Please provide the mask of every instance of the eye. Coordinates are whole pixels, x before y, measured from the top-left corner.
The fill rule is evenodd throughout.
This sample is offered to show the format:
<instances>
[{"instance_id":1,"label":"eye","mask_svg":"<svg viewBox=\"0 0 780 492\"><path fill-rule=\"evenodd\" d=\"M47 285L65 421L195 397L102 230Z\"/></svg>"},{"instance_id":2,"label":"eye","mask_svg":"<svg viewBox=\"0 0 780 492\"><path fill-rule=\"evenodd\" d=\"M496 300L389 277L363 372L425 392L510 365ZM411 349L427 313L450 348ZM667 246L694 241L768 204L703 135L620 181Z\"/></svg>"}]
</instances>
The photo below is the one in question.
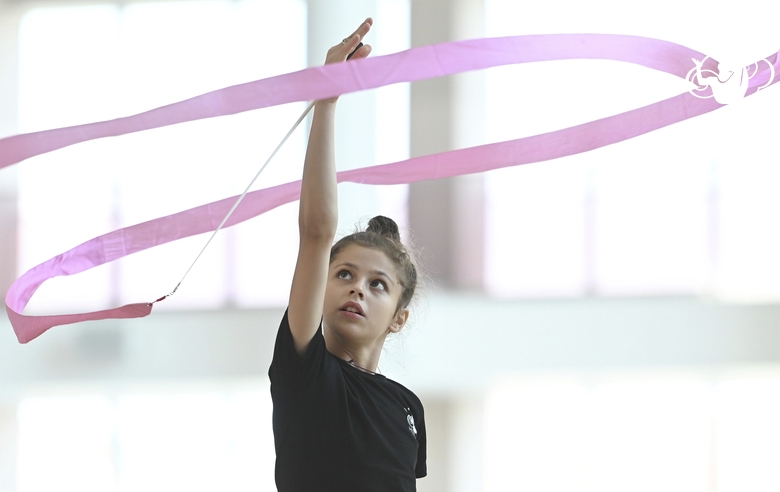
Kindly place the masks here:
<instances>
[{"instance_id":1,"label":"eye","mask_svg":"<svg viewBox=\"0 0 780 492\"><path fill-rule=\"evenodd\" d=\"M345 270L340 270L337 274L337 278L342 279L347 279L351 278L351 275L349 271Z\"/></svg>"},{"instance_id":2,"label":"eye","mask_svg":"<svg viewBox=\"0 0 780 492\"><path fill-rule=\"evenodd\" d=\"M373 288L377 288L383 290L387 290L387 286L384 281L378 280L373 280L370 285Z\"/></svg>"}]
</instances>

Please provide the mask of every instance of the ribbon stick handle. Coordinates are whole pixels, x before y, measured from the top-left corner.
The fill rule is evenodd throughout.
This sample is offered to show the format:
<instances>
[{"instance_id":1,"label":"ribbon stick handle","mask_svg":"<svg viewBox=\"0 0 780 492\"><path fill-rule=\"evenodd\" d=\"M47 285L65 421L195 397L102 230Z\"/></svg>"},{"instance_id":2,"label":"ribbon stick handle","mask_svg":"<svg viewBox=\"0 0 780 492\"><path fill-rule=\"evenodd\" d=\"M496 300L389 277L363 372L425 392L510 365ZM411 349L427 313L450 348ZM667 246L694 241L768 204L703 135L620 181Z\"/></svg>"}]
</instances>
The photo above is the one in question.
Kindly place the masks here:
<instances>
[{"instance_id":1,"label":"ribbon stick handle","mask_svg":"<svg viewBox=\"0 0 780 492\"><path fill-rule=\"evenodd\" d=\"M346 60L350 60L353 56L363 45L363 44L361 41L352 52L347 56Z\"/></svg>"}]
</instances>

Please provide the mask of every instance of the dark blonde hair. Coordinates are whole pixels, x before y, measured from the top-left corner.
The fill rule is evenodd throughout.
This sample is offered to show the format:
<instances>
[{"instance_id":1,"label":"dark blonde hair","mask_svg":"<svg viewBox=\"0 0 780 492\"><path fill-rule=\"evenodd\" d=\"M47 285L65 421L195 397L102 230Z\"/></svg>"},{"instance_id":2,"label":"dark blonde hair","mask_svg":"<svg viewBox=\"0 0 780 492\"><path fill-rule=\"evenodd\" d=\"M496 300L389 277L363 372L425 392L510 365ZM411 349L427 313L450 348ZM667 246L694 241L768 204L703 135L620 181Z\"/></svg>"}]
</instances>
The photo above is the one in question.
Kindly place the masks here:
<instances>
[{"instance_id":1,"label":"dark blonde hair","mask_svg":"<svg viewBox=\"0 0 780 492\"><path fill-rule=\"evenodd\" d=\"M370 220L365 231L361 231L345 236L335 243L331 249L329 261L332 263L336 256L348 245L355 244L383 252L396 265L400 283L403 289L399 299L397 309L406 308L413 298L418 281L417 269L409 252L402 242L397 224L392 219L382 216L376 216Z\"/></svg>"}]
</instances>

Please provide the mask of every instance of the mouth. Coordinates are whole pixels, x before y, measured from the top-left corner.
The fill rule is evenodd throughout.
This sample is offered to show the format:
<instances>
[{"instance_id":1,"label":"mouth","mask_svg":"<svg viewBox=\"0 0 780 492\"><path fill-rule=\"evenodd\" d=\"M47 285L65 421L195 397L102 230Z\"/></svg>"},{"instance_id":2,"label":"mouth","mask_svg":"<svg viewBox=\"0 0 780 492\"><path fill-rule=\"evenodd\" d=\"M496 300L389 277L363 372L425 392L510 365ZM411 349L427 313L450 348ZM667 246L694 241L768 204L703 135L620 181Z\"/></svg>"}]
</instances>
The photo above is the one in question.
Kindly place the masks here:
<instances>
[{"instance_id":1,"label":"mouth","mask_svg":"<svg viewBox=\"0 0 780 492\"><path fill-rule=\"evenodd\" d=\"M353 316L366 317L360 305L356 303L352 302L348 302L340 308L340 312L345 313L349 313L348 316Z\"/></svg>"}]
</instances>

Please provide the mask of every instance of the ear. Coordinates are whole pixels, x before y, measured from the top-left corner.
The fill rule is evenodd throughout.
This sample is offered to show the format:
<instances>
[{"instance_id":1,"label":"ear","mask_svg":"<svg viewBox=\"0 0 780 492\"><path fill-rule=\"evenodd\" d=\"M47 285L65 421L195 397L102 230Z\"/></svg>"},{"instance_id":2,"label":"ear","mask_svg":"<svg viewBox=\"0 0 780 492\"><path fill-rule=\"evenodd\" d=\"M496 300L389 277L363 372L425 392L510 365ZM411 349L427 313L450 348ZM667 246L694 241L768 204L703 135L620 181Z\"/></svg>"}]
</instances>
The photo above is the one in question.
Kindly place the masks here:
<instances>
[{"instance_id":1,"label":"ear","mask_svg":"<svg viewBox=\"0 0 780 492\"><path fill-rule=\"evenodd\" d=\"M409 310L404 308L405 309L399 309L394 318L392 324L388 327L388 331L394 333L399 333L405 325L408 319L409 315Z\"/></svg>"}]
</instances>

